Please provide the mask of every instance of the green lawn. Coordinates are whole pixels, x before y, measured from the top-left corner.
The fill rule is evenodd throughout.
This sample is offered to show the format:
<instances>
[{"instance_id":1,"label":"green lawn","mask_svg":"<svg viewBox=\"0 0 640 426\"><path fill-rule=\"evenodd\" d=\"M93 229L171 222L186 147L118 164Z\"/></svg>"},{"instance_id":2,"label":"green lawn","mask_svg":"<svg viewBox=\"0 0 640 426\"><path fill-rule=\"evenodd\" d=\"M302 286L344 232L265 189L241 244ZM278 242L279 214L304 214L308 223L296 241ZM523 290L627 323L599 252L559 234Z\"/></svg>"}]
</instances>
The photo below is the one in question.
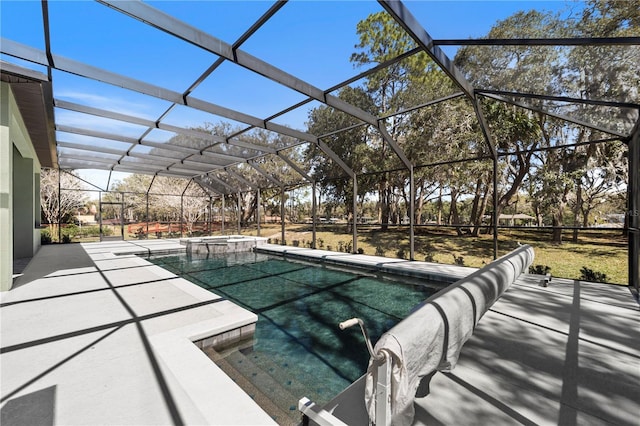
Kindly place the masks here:
<instances>
[{"instance_id":1,"label":"green lawn","mask_svg":"<svg viewBox=\"0 0 640 426\"><path fill-rule=\"evenodd\" d=\"M535 252L534 265L545 265L550 267L552 276L577 279L581 278L581 268L585 267L606 274L606 282L627 285L627 243L621 231L584 231L579 234L577 243L571 242L571 232L564 234L564 242L559 245L552 242L549 234L525 230L500 230L498 244L500 256L515 248L519 243L532 245ZM456 258L462 258L465 266L480 267L493 260L493 239L491 235L482 235L478 237L458 236L452 230L433 230L417 229L415 240L415 260L424 260L429 254L436 263L454 264ZM399 257L399 250L404 251L405 258L409 258L409 237L406 229L401 230L393 228L387 231L380 231L378 227L358 231L358 248L362 248L365 254L376 255L376 249L383 252L384 256L394 258ZM338 251L352 242L352 235L346 232L346 225L319 227L317 234L318 247ZM286 225L286 244L293 245L296 240L300 246L309 244L313 240L310 225ZM279 225L262 225L260 235L270 237L274 241L281 238ZM243 234L257 234L254 230L243 230Z\"/></svg>"}]
</instances>

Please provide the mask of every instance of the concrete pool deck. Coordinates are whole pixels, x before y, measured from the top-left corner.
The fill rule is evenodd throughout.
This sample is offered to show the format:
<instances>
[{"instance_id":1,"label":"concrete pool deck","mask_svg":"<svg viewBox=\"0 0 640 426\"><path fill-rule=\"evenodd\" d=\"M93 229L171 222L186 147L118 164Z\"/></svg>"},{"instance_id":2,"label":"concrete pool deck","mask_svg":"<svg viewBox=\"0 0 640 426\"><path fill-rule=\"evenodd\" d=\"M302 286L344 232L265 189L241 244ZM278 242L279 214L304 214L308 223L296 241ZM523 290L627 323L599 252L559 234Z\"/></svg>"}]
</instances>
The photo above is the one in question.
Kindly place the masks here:
<instances>
[{"instance_id":1,"label":"concrete pool deck","mask_svg":"<svg viewBox=\"0 0 640 426\"><path fill-rule=\"evenodd\" d=\"M11 290L0 294L0 376L1 424L83 424L160 425L171 424L276 424L190 341L250 322L254 315L134 255L184 251L177 240L153 240L43 246ZM626 287L554 279L548 287L538 286L539 277L523 275L483 318L462 351L459 364L452 372L435 374L427 396L417 399L417 424L448 425L489 424L636 424L640 407L640 326L638 305ZM359 262L377 268L402 269L405 274L436 277L450 282L474 269L271 245L270 251L318 262L323 259L345 266ZM363 400L358 382L332 404L333 411L353 425L368 423L362 417Z\"/></svg>"},{"instance_id":2,"label":"concrete pool deck","mask_svg":"<svg viewBox=\"0 0 640 426\"><path fill-rule=\"evenodd\" d=\"M1 346L0 353L1 425L61 424L71 425L260 424L276 424L192 342L255 322L255 315L146 261L134 254L184 252L178 241L156 240L139 242L110 242L43 246L10 291L0 294Z\"/></svg>"}]
</instances>

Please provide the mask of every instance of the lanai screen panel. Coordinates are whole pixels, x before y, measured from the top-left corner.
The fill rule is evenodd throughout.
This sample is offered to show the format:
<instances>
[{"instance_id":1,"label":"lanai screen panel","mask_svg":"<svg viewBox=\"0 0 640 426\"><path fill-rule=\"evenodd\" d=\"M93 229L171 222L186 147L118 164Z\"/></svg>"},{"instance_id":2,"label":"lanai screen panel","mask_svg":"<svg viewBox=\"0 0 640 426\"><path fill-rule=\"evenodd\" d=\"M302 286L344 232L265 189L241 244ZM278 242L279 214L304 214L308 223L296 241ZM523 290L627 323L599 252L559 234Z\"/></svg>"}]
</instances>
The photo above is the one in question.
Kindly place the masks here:
<instances>
[{"instance_id":1,"label":"lanai screen panel","mask_svg":"<svg viewBox=\"0 0 640 426\"><path fill-rule=\"evenodd\" d=\"M363 124L368 146L381 151L386 161L361 165L345 154L343 166L327 177L405 169L433 163L433 152L453 150L452 160L488 154L478 137L455 136L467 145L459 150L437 120L428 121L430 112L438 108L458 109L465 101L468 117L475 118L469 100L453 99L461 89L469 99L472 88L482 89L481 98L489 97L574 120L574 125L590 122L599 132L626 137L637 119L638 73L623 76L624 87L617 88L602 84L586 85L588 91L581 92L575 82L604 81L622 64L633 64L638 58L638 44L588 46L501 46L498 40L487 46L468 46L459 51L457 62L463 69L459 73L449 61L439 61L445 73L432 63L428 68L429 81L416 82L409 98L396 100L375 111L355 99L342 96L342 92L363 87L364 78L371 82L400 65L427 56L414 49L428 50L432 60L440 48L453 56L451 38L465 39L470 34L455 24L444 29L435 22L454 18L460 4L443 5L422 3L349 2L341 5L340 14L348 19L335 20L336 8L327 2L248 3L196 2L177 4L167 2L121 3L104 1L100 3L30 3L3 10L3 20L18 12L32 32L17 32L16 43L3 42L2 55L16 64L28 62L33 69L51 65L59 135L61 163L77 166L95 165L110 170L139 168L142 173L171 173L198 178L209 171L275 155L277 150L299 146L302 151L323 142L332 153L321 152L316 161L334 161L338 146L331 147L334 128L320 134L307 131L308 109L326 103L347 125ZM373 13L385 10L404 27L410 40L400 51L356 67L357 23ZM512 91L525 91L530 94L622 103L626 105L586 104L508 95ZM535 34L489 34L504 37L566 37L562 30ZM80 13L84 17L70 30L62 31L66 16ZM421 26L436 27L431 45ZM352 151L357 143L350 137L345 150ZM423 106L450 96L441 106ZM566 71L554 76L553 71L561 65ZM90 147L95 139L111 142ZM194 129L209 134L201 138L193 133ZM407 54L402 61L394 61L397 54ZM364 87L375 98L375 88ZM104 34L110 34L109 43L104 42ZM157 12L166 15L156 21Z\"/></svg>"}]
</instances>

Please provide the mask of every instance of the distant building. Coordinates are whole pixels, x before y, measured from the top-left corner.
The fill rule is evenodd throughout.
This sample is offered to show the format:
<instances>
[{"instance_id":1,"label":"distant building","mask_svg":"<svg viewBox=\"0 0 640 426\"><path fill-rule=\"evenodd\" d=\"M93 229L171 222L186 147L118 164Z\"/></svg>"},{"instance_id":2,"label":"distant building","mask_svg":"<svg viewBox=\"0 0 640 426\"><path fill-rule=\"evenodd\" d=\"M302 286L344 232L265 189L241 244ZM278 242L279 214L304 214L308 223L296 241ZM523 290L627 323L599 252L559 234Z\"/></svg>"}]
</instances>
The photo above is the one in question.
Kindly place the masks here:
<instances>
[{"instance_id":1,"label":"distant building","mask_svg":"<svg viewBox=\"0 0 640 426\"><path fill-rule=\"evenodd\" d=\"M518 213L516 214L500 214L498 219L499 225L516 226L534 226L536 223L536 218L525 214Z\"/></svg>"}]
</instances>

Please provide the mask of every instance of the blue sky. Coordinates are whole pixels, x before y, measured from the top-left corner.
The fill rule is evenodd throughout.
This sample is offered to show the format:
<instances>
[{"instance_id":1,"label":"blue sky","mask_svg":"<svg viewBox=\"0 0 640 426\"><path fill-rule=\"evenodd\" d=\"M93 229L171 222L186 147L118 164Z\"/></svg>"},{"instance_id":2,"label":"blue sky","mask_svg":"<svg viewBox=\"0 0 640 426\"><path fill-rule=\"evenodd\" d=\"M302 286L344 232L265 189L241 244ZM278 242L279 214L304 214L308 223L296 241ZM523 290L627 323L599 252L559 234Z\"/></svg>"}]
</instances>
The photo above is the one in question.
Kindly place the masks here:
<instances>
[{"instance_id":1,"label":"blue sky","mask_svg":"<svg viewBox=\"0 0 640 426\"><path fill-rule=\"evenodd\" d=\"M180 92L184 91L217 57L93 1L49 1L52 51L56 54ZM370 14L382 10L376 1L297 1L290 2L240 48L324 90L358 72L348 60L358 41L355 32L356 23ZM471 38L484 36L495 23L520 10L535 9L578 13L582 3L555 1L406 1L407 6L433 38ZM194 97L264 118L304 99L303 95L272 82L230 63L225 63L193 92ZM151 5L229 43L233 43L273 3L262 1L151 1ZM156 120L170 103L58 71L53 73L54 97L61 99ZM39 1L2 1L0 5L0 31L3 37L44 50L44 38L41 26L41 6ZM196 126L205 122L216 122L223 119L180 106L167 117L166 123L182 126ZM96 128L137 137L144 131L142 127L91 118L90 124ZM318 106L311 102L305 107L278 118L276 122L303 129L309 107ZM72 125L87 124L88 117L56 109L57 120ZM149 137L159 141L170 136L156 131ZM58 134L59 139L74 142L77 137L69 134ZM4 54L1 59L25 65ZM455 54L455 48L445 48L450 57ZM43 67L26 65L43 72Z\"/></svg>"}]
</instances>

